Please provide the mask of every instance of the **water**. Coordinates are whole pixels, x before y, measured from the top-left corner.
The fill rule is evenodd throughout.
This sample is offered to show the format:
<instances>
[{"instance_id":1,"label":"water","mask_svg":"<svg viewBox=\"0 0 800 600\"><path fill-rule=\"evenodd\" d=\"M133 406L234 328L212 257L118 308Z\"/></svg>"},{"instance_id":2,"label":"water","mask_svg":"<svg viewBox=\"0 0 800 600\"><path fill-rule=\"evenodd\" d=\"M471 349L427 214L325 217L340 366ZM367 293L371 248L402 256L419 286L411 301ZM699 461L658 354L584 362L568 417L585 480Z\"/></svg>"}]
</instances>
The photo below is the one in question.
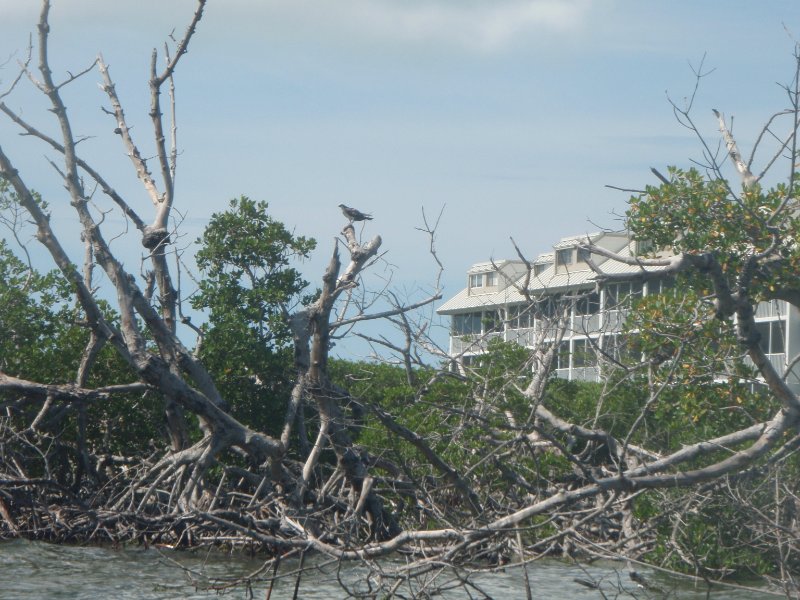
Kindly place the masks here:
<instances>
[{"instance_id":1,"label":"water","mask_svg":"<svg viewBox=\"0 0 800 600\"><path fill-rule=\"evenodd\" d=\"M19 540L0 543L0 599L94 599L98 598L159 600L180 598L195 599L217 598L221 592L230 598L248 598L248 591L240 587L222 592L209 586L257 572L262 567L262 561L237 555L232 557L215 552L160 551L152 549L128 548L117 550L108 548L65 546ZM662 575L640 570L660 591L643 590L629 579L626 570L619 565L610 564L581 567L550 560L530 564L528 572L534 599L602 599L602 594L576 583L575 579L598 581L608 598L668 598L697 600L707 597L705 589L694 589L684 581L672 580ZM338 576L362 590L366 589L361 570L355 565L338 566L320 559L305 565L313 568L301 578L298 599L334 599L348 597L337 581ZM524 575L520 569L508 569L480 575L474 580L488 596L505 600L526 599ZM758 600L776 597L744 590L723 589L713 591L709 597L715 600ZM272 594L272 599L292 598L295 582L294 575L279 579ZM255 598L264 598L269 584L262 581L253 585L252 591ZM454 590L443 597L456 599L471 597L462 590ZM286 574L298 566L286 560L281 568ZM480 594L472 590L472 597L479 598ZM387 561L386 569L394 565Z\"/></svg>"}]
</instances>

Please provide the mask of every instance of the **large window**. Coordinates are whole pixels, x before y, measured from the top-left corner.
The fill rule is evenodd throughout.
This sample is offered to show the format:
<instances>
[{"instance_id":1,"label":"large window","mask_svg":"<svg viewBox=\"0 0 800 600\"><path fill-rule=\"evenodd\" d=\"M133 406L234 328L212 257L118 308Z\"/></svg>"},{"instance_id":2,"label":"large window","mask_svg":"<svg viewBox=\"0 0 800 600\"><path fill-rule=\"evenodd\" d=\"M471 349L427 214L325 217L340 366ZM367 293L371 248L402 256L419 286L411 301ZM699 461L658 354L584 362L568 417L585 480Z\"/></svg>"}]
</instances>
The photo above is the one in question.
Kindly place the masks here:
<instances>
[{"instance_id":1,"label":"large window","mask_svg":"<svg viewBox=\"0 0 800 600\"><path fill-rule=\"evenodd\" d=\"M760 336L759 344L764 352L768 354L779 354L785 352L785 320L776 320L756 323L756 329Z\"/></svg>"},{"instance_id":2,"label":"large window","mask_svg":"<svg viewBox=\"0 0 800 600\"><path fill-rule=\"evenodd\" d=\"M485 312L477 312L453 315L452 322L452 333L455 336L468 335L478 335L482 333L488 333L502 330L502 320L499 311L487 311Z\"/></svg>"},{"instance_id":3,"label":"large window","mask_svg":"<svg viewBox=\"0 0 800 600\"><path fill-rule=\"evenodd\" d=\"M551 319L559 316L563 307L563 300L560 294L555 294L539 298L536 303L536 313L540 318Z\"/></svg>"},{"instance_id":4,"label":"large window","mask_svg":"<svg viewBox=\"0 0 800 600\"><path fill-rule=\"evenodd\" d=\"M559 345L558 352L555 358L555 369L568 369L570 365L570 343L567 341L562 341Z\"/></svg>"},{"instance_id":5,"label":"large window","mask_svg":"<svg viewBox=\"0 0 800 600\"><path fill-rule=\"evenodd\" d=\"M469 276L469 288L479 288L483 287L483 274L473 274Z\"/></svg>"},{"instance_id":6,"label":"large window","mask_svg":"<svg viewBox=\"0 0 800 600\"><path fill-rule=\"evenodd\" d=\"M516 306L509 307L509 327L513 329L528 328L533 326L532 311L530 306L526 305L520 305Z\"/></svg>"},{"instance_id":7,"label":"large window","mask_svg":"<svg viewBox=\"0 0 800 600\"><path fill-rule=\"evenodd\" d=\"M591 253L589 249L583 248L578 248L578 261L581 262L588 263L591 258Z\"/></svg>"},{"instance_id":8,"label":"large window","mask_svg":"<svg viewBox=\"0 0 800 600\"><path fill-rule=\"evenodd\" d=\"M653 295L666 292L674 287L674 279L670 278L666 278L662 279L652 279L647 282L647 295Z\"/></svg>"},{"instance_id":9,"label":"large window","mask_svg":"<svg viewBox=\"0 0 800 600\"><path fill-rule=\"evenodd\" d=\"M629 336L618 334L604 336L602 343L603 352L610 360L626 365L641 361L641 353L637 350L635 341Z\"/></svg>"},{"instance_id":10,"label":"large window","mask_svg":"<svg viewBox=\"0 0 800 600\"><path fill-rule=\"evenodd\" d=\"M605 306L606 310L621 310L630 308L634 300L641 298L643 294L643 284L640 280L633 282L623 282L607 284L604 289L605 295Z\"/></svg>"},{"instance_id":11,"label":"large window","mask_svg":"<svg viewBox=\"0 0 800 600\"><path fill-rule=\"evenodd\" d=\"M640 256L648 254L653 254L656 250L654 242L651 240L640 240L635 242L635 251L636 255Z\"/></svg>"},{"instance_id":12,"label":"large window","mask_svg":"<svg viewBox=\"0 0 800 600\"><path fill-rule=\"evenodd\" d=\"M481 334L481 324L482 312L477 312L475 313L453 315L452 326L453 335L457 336L462 335Z\"/></svg>"},{"instance_id":13,"label":"large window","mask_svg":"<svg viewBox=\"0 0 800 600\"><path fill-rule=\"evenodd\" d=\"M573 354L572 361L573 367L587 367L596 365L596 356L591 342L587 339L579 339L577 340L573 340Z\"/></svg>"},{"instance_id":14,"label":"large window","mask_svg":"<svg viewBox=\"0 0 800 600\"><path fill-rule=\"evenodd\" d=\"M480 366L481 362L481 357L474 355L466 355L462 357L462 365L466 367L475 366Z\"/></svg>"},{"instance_id":15,"label":"large window","mask_svg":"<svg viewBox=\"0 0 800 600\"><path fill-rule=\"evenodd\" d=\"M483 331L488 333L489 332L493 332L502 330L502 320L499 311L489 311L483 313Z\"/></svg>"},{"instance_id":16,"label":"large window","mask_svg":"<svg viewBox=\"0 0 800 600\"><path fill-rule=\"evenodd\" d=\"M493 271L486 274L486 285L487 287L492 286L496 286L498 282L498 273Z\"/></svg>"},{"instance_id":17,"label":"large window","mask_svg":"<svg viewBox=\"0 0 800 600\"><path fill-rule=\"evenodd\" d=\"M576 305L576 315L593 315L598 313L600 309L600 298L599 294L595 292L592 292L578 298Z\"/></svg>"}]
</instances>

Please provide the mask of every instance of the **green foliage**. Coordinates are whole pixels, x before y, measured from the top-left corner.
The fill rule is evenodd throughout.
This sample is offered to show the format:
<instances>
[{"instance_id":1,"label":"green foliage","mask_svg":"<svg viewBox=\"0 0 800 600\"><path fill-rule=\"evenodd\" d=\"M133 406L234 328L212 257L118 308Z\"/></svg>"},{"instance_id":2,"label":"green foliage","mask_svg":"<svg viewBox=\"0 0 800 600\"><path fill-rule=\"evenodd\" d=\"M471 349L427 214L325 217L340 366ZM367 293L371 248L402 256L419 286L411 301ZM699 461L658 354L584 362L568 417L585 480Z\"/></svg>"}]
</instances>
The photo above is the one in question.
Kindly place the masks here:
<instances>
[{"instance_id":1,"label":"green foliage","mask_svg":"<svg viewBox=\"0 0 800 600\"><path fill-rule=\"evenodd\" d=\"M417 370L414 384L409 382L402 368L386 365L333 361L330 368L337 382L351 391L358 400L382 407L398 422L417 433L442 458L461 474L468 474L471 484L487 502L513 501L534 489L544 493L555 485L568 485L576 477L573 463L552 448L533 452L503 451L503 446L521 432L527 432L531 407L519 390L529 383L529 351L512 344L493 342L477 367L465 378L453 375L434 377L434 371ZM744 383L710 381L700 377L692 386L684 382L664 388L654 400L646 380L621 377L598 383L552 379L548 385L544 405L567 421L606 431L624 440L638 421L629 442L663 454L749 425L767 416L772 409L764 391ZM679 542L702 552L708 569L742 569L745 564L764 570L769 559L747 562L759 553L746 543L754 533L731 499L719 498L685 520ZM415 447L388 432L376 418L369 416L358 441L375 457L385 457L403 467L405 475L416 481L435 481L444 495L449 487ZM671 532L665 513L686 491L652 492L638 497L632 504L636 515L659 526L659 538L651 557L656 562L669 555L668 565L682 568L681 559L667 553ZM610 462L610 456L569 436L551 432L563 447L580 456L590 450L596 460ZM440 526L445 522L427 514L427 526ZM408 507L407 518L422 518L399 499L398 506ZM511 472L523 477L532 487L526 490ZM695 462L698 467L716 458L711 454ZM730 516L726 523L717 523L715 514ZM522 428L510 427L509 416Z\"/></svg>"},{"instance_id":2,"label":"green foliage","mask_svg":"<svg viewBox=\"0 0 800 600\"><path fill-rule=\"evenodd\" d=\"M329 369L332 380L349 391L353 398L364 404L377 406L387 412L402 425L416 432L431 443L435 448L446 450L446 435L441 431L448 426L447 408L456 404L463 409L468 407L471 401L470 387L458 378L448 376L431 381L435 374L432 370L418 370L415 378L423 384L410 384L403 368L387 364L330 360ZM410 465L418 462L417 451L393 435L388 435L383 425L369 413L357 441L376 455L390 455L406 462Z\"/></svg>"},{"instance_id":3,"label":"green foliage","mask_svg":"<svg viewBox=\"0 0 800 600\"><path fill-rule=\"evenodd\" d=\"M210 310L200 356L213 376L236 417L249 425L273 434L279 431L292 382L292 357L286 315L293 306L305 300L301 295L307 284L292 263L307 258L315 246L314 240L292 234L283 224L269 216L266 203L253 201L244 196L231 201L227 211L215 214L198 242L202 245L197 254L197 262L202 274L199 291L192 301L193 308Z\"/></svg>"},{"instance_id":4,"label":"green foliage","mask_svg":"<svg viewBox=\"0 0 800 600\"><path fill-rule=\"evenodd\" d=\"M84 319L81 311L72 304L69 285L56 270L43 275L22 262L13 254L4 240L0 240L0 371L9 375L36 382L58 384L74 382L89 335L88 329L80 324ZM161 401L156 394L142 396L115 396L110 402L86 404L87 420L86 445L94 453L109 452L129 456L148 450L149 440L164 436ZM134 381L136 377L112 347L106 345L97 356L86 383L89 388ZM56 404L40 425L43 430L57 437L57 444L73 444L77 436L77 413L82 408L74 404ZM14 393L0 394L0 402L14 407L10 412L13 421L21 430L30 425L42 406L42 400L28 401ZM40 457L33 453L28 464L32 474L37 472L36 462ZM113 313L105 306L107 317L113 321ZM58 477L63 480L68 476L61 469Z\"/></svg>"},{"instance_id":5,"label":"green foliage","mask_svg":"<svg viewBox=\"0 0 800 600\"><path fill-rule=\"evenodd\" d=\"M626 326L635 333L642 356L650 362L650 380L640 382L642 393L631 403L632 412L644 416L631 441L663 453L768 420L781 407L766 387L755 382L757 373L745 358L735 318L720 313L710 275L702 267L679 274L672 288L638 303ZM734 190L726 179L708 178L696 170L669 169L669 183L646 189L645 193L631 199L626 224L636 239L653 241L655 248L666 248L669 252L708 257L720 266L721 283L754 307L758 302L775 298L792 298L798 291L797 273L800 268L800 248L797 243L798 212L786 203L792 197L785 185ZM776 567L775 548L762 542L766 530L757 524L770 510L770 475L731 483L693 499L687 491L649 492L635 500L636 516L649 520L659 528L656 545L648 557L669 567L694 570L704 574L770 572ZM694 464L695 468L719 459L720 454L708 453Z\"/></svg>"},{"instance_id":6,"label":"green foliage","mask_svg":"<svg viewBox=\"0 0 800 600\"><path fill-rule=\"evenodd\" d=\"M42 275L21 262L10 250L4 240L0 240L0 370L10 375L51 383L59 381L69 363L76 366L80 351L75 329L73 325L77 315L66 303L69 297L69 287L55 272ZM71 343L65 348L59 348L56 342L68 338Z\"/></svg>"},{"instance_id":7,"label":"green foliage","mask_svg":"<svg viewBox=\"0 0 800 600\"><path fill-rule=\"evenodd\" d=\"M259 342L273 346L285 345L289 340L284 314L291 303L299 301L299 294L308 286L297 270L290 265L294 261L307 258L316 245L313 239L293 235L284 225L268 216L266 202L255 202L244 196L231 201L228 211L214 214L198 243L202 246L195 257L202 274L199 291L192 300L193 308L210 310L209 321L213 327L229 328L239 324L246 326Z\"/></svg>"},{"instance_id":8,"label":"green foliage","mask_svg":"<svg viewBox=\"0 0 800 600\"><path fill-rule=\"evenodd\" d=\"M767 419L773 408L769 395L763 387L751 387L747 382L708 382L691 384L681 383L666 387L651 401L651 391L645 379L630 378L596 383L555 379L550 382L544 404L565 420L587 427L604 430L618 439L627 438L635 422L640 421L630 438L631 443L662 453L674 451L684 446L728 433Z\"/></svg>"},{"instance_id":9,"label":"green foliage","mask_svg":"<svg viewBox=\"0 0 800 600\"><path fill-rule=\"evenodd\" d=\"M721 179L708 179L695 169L685 170L669 168L669 184L646 188L645 193L631 198L626 223L637 240L652 240L656 247L669 248L675 252L712 253L720 263L724 273L733 279L752 256L761 254L771 259L769 269L755 269L749 294L755 302L772 296L782 287L797 288L796 274L800 269L800 245L797 240L800 229L800 213L786 208L787 187L782 183L767 191L757 184L750 189L738 191L736 198L728 181Z\"/></svg>"},{"instance_id":10,"label":"green foliage","mask_svg":"<svg viewBox=\"0 0 800 600\"><path fill-rule=\"evenodd\" d=\"M306 287L298 271L289 265L293 260L306 257L314 246L313 240L294 236L266 214L266 205L243 198L232 201L230 210L214 216L203 237L198 259L205 278L193 306L210 309L209 327L204 340L203 357L232 406L235 415L247 423L274 433L280 426L292 378L290 348L284 313ZM90 336L81 310L73 304L71 285L57 272L41 274L18 259L4 241L0 240L0 370L10 375L44 383L72 383ZM158 394L151 393L116 395L110 402L71 405L53 412L59 418L40 424L57 435L60 443L71 444L77 437L77 414L84 409L87 415L86 446L95 452L128 455L152 451L151 442L165 439L163 405ZM111 345L106 345L97 356L86 385L92 387L136 381L136 376ZM41 409L41 402L20 403L14 394L6 394L0 401L16 406L12 416L23 430ZM7 213L15 207L13 194L0 181L0 201ZM103 301L99 302L110 322L117 321L112 310Z\"/></svg>"},{"instance_id":11,"label":"green foliage","mask_svg":"<svg viewBox=\"0 0 800 600\"><path fill-rule=\"evenodd\" d=\"M681 272L671 288L642 300L631 314L626 327L635 332L640 351L652 366L652 389L664 386L665 393L651 408L653 416L669 433L664 450L675 449L679 443L690 443L729 432L769 418L780 406L756 381L756 369L747 361L734 317L720 313L710 275L701 268ZM635 239L654 241L654 247L695 256L708 255L720 266L721 283L752 306L767 299L789 297L798 290L797 272L800 267L800 248L797 243L798 212L787 208L787 186L779 185L767 190L758 185L734 191L727 180L706 177L697 170L669 169L669 182L631 198L626 222Z\"/></svg>"},{"instance_id":12,"label":"green foliage","mask_svg":"<svg viewBox=\"0 0 800 600\"><path fill-rule=\"evenodd\" d=\"M9 375L41 383L61 384L74 382L90 335L83 312L74 302L71 284L56 270L43 274L19 259L4 239L0 239L0 371ZM77 413L85 408L87 415L86 444L91 451L130 455L149 450L149 440L163 438L163 408L158 395L150 393L145 395L115 396L110 402L92 403L80 408L77 404L55 405L39 427L57 438L57 444L72 444L77 436ZM136 376L115 350L108 344L102 348L89 372L85 386L91 388L136 381ZM15 239L19 239L24 223L20 218L17 199L7 182L0 180L0 209L3 221ZM0 402L14 407L10 412L13 422L21 429L27 427L41 409L41 400L27 402L16 393L0 394ZM114 313L102 299L99 303L109 322L117 321ZM46 203L34 193L35 200L46 210Z\"/></svg>"},{"instance_id":13,"label":"green foliage","mask_svg":"<svg viewBox=\"0 0 800 600\"><path fill-rule=\"evenodd\" d=\"M528 401L521 392L530 382L532 375L529 350L514 343L505 342L499 339L493 339L488 343L486 353L481 358L480 364L472 374L473 384L476 388L476 393L485 400L489 400L491 404L490 414L502 415L502 423L507 422L507 415L511 415L515 421L523 423L529 418L531 408Z\"/></svg>"},{"instance_id":14,"label":"green foliage","mask_svg":"<svg viewBox=\"0 0 800 600\"><path fill-rule=\"evenodd\" d=\"M395 421L416 434L442 459L460 473L467 474L472 485L487 502L502 501L506 496L517 497L527 492L514 478L513 472L523 475L536 489L542 489L571 472L569 460L552 452L519 455L503 447L517 436L518 432L509 426L509 417L524 423L529 416L530 408L518 388L527 385L529 378L528 351L514 344L493 342L483 360L470 377L424 369L418 369L410 383L403 368L390 365L333 361L329 365L336 382L347 388L358 401L378 406L391 415ZM374 415L369 413L358 441L374 457L384 457L401 466L406 477L434 487L443 495L460 496L414 445L389 432ZM446 522L427 514L428 526L444 526ZM465 509L459 500L453 500L453 507ZM416 519L422 518L412 512L408 517Z\"/></svg>"}]
</instances>

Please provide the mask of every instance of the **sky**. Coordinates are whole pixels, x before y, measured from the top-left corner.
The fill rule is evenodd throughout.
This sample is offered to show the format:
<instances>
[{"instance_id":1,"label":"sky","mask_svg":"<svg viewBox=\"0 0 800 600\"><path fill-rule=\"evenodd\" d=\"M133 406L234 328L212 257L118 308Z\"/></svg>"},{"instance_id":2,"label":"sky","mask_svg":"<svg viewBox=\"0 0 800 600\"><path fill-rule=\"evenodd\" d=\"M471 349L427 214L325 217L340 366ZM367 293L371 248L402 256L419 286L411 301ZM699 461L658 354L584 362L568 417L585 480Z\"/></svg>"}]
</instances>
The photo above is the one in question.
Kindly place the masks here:
<instances>
[{"instance_id":1,"label":"sky","mask_svg":"<svg viewBox=\"0 0 800 600\"><path fill-rule=\"evenodd\" d=\"M433 221L442 212L435 244L442 265L445 300L466 285L466 270L475 262L515 258L511 237L531 259L564 236L620 226L629 194L606 186L637 189L655 181L649 167L688 166L701 155L695 135L676 122L668 98L682 106L695 87L694 71L703 59L706 71L695 97L693 117L714 147L720 139L712 108L735 117L734 131L746 155L766 118L786 106L786 93L778 86L792 80L794 40L800 39L800 3L795 1L589 0L212 0L176 76L179 155L176 204L187 253L211 215L240 194L269 202L271 214L299 234L316 237L319 249L302 270L312 283L319 280L344 221L336 205L344 203L375 215L360 234L383 237L383 260L374 268L377 283L391 277L394 287L416 298L430 290L437 273L422 232L423 212ZM195 5L194 0L52 0L51 58L57 78L86 67L102 51L144 154L150 149L147 77L151 51L184 30ZM78 134L90 136L79 148L146 216L149 203L101 106L107 105L94 70L63 89ZM0 143L26 179L50 201L54 223L74 234L77 228L61 185L46 159L53 157L0 118ZM38 18L38 1L0 0L0 94L12 80ZM5 101L48 133L57 127L29 82L23 81ZM136 243L121 236L116 244L135 264ZM123 234L126 223L110 214L107 224ZM80 245L72 234L71 250L79 261Z\"/></svg>"}]
</instances>

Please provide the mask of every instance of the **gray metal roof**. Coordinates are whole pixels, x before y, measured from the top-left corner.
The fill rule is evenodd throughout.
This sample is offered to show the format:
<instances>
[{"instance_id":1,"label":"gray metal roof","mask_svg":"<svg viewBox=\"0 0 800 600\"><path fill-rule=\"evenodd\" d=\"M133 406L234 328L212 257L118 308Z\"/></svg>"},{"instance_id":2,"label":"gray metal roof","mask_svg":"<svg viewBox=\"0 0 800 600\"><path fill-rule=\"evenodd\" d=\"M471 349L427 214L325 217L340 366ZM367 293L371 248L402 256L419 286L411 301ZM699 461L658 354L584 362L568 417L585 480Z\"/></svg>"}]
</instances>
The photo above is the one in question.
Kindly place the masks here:
<instances>
[{"instance_id":1,"label":"gray metal roof","mask_svg":"<svg viewBox=\"0 0 800 600\"><path fill-rule=\"evenodd\" d=\"M556 250L564 248L575 247L580 244L589 242L593 243L606 234L598 232L584 234L565 237L560 240L552 247Z\"/></svg>"},{"instance_id":2,"label":"gray metal roof","mask_svg":"<svg viewBox=\"0 0 800 600\"><path fill-rule=\"evenodd\" d=\"M516 264L523 265L522 261L514 261L506 259L495 261L486 261L473 264L468 271L468 274L474 274L490 272L503 269L508 266Z\"/></svg>"},{"instance_id":3,"label":"gray metal roof","mask_svg":"<svg viewBox=\"0 0 800 600\"><path fill-rule=\"evenodd\" d=\"M470 294L469 288L463 289L437 309L438 314L454 314L481 308L526 302L525 295L519 291L525 283L525 275L512 284L500 290L490 293L480 292ZM599 274L587 268L570 270L568 265L562 266L557 274L552 264L536 277L531 273L528 289L529 293L534 296L571 290L590 289L595 285ZM623 275L628 274L632 277L646 273L662 271L667 267L659 267L631 265L596 255L592 257L605 275ZM587 242L587 235L564 238L559 242L564 248ZM621 257L628 258L633 256L632 249L635 243L629 240L617 253ZM533 264L553 263L553 252L539 254ZM591 234L592 243L598 242L605 234ZM609 234L609 236L622 237L620 233Z\"/></svg>"}]
</instances>

